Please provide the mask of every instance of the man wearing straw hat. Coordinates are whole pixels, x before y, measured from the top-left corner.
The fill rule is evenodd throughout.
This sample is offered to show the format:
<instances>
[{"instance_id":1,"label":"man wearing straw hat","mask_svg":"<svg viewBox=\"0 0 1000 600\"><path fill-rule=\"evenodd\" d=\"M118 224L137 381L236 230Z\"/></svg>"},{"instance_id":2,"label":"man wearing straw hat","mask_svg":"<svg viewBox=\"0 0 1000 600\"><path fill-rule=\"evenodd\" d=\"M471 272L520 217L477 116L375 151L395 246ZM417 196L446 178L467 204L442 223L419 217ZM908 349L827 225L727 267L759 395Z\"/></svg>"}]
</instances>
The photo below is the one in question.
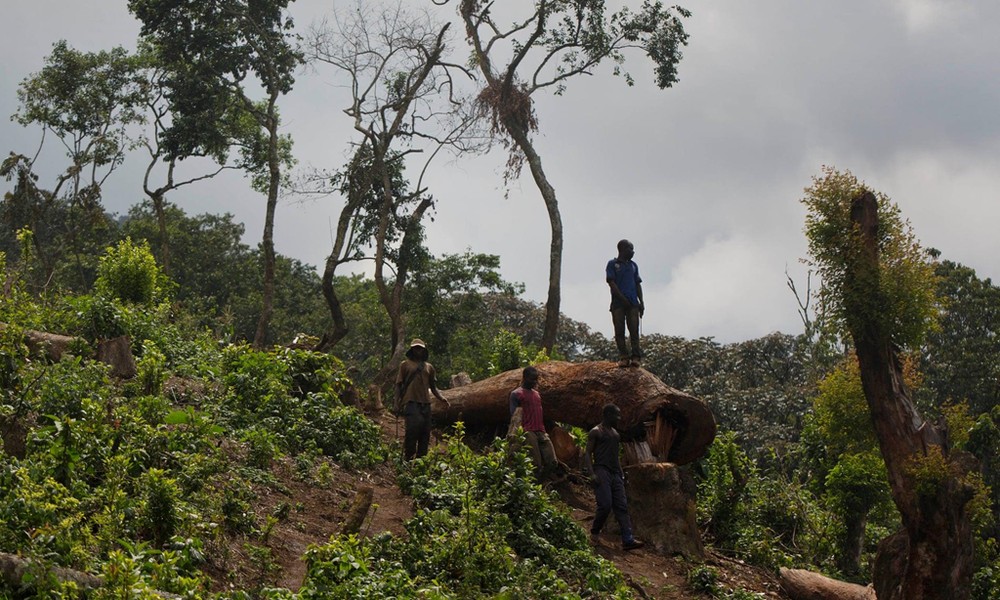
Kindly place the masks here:
<instances>
[{"instance_id":1,"label":"man wearing straw hat","mask_svg":"<svg viewBox=\"0 0 1000 600\"><path fill-rule=\"evenodd\" d=\"M430 439L431 419L430 392L440 401L448 404L436 388L436 373L434 367L427 361L429 354L424 342L419 339L413 339L406 354L406 359L400 365L395 382L396 394L396 412L404 417L405 428L404 447L404 458L408 460L426 455Z\"/></svg>"}]
</instances>

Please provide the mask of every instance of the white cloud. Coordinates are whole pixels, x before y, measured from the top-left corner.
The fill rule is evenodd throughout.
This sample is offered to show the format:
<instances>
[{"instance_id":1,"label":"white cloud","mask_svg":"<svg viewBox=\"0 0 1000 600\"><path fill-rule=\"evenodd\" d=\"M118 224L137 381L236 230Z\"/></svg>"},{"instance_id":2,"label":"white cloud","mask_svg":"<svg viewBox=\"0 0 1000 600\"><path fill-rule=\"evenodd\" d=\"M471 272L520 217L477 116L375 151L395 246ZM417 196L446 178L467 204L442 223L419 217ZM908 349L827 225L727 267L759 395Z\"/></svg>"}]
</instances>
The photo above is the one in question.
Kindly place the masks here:
<instances>
[{"instance_id":1,"label":"white cloud","mask_svg":"<svg viewBox=\"0 0 1000 600\"><path fill-rule=\"evenodd\" d=\"M892 5L895 10L901 14L908 29L914 33L921 33L940 28L950 22L958 21L962 15L969 12L968 2L961 0L893 0Z\"/></svg>"},{"instance_id":2,"label":"white cloud","mask_svg":"<svg viewBox=\"0 0 1000 600\"><path fill-rule=\"evenodd\" d=\"M794 276L799 270L796 265L786 265L785 259L760 242L743 235L710 239L695 252L679 260L668 283L654 286L643 285L647 308L646 321L652 330L667 334L688 337L712 336L721 341L732 341L758 337L777 330L793 333L798 329L794 298L785 285L785 267Z\"/></svg>"}]
</instances>

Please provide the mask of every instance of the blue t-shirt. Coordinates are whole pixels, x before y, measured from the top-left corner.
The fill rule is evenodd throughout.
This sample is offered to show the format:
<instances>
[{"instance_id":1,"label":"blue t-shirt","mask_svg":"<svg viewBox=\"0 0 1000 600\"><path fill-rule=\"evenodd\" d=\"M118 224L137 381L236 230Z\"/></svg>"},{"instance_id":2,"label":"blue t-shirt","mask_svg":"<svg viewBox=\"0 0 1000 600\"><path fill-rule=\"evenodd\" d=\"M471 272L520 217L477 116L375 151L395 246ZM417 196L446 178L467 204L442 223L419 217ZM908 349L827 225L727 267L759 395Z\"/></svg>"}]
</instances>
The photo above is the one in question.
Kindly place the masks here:
<instances>
[{"instance_id":1,"label":"blue t-shirt","mask_svg":"<svg viewBox=\"0 0 1000 600\"><path fill-rule=\"evenodd\" d=\"M609 281L614 281L621 292L633 305L639 305L638 292L638 284L642 282L637 264L633 260L623 261L619 261L616 257L608 262L606 269L606 279ZM612 293L612 307L617 299Z\"/></svg>"}]
</instances>

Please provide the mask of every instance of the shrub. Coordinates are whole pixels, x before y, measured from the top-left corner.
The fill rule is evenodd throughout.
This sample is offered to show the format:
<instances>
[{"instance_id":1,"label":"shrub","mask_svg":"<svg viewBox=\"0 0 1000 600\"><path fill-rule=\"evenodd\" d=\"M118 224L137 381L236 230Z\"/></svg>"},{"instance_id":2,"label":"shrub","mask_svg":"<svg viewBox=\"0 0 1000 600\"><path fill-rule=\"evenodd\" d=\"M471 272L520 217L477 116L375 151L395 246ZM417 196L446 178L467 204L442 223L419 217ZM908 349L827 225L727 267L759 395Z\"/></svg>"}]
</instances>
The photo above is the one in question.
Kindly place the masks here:
<instances>
[{"instance_id":1,"label":"shrub","mask_svg":"<svg viewBox=\"0 0 1000 600\"><path fill-rule=\"evenodd\" d=\"M95 287L100 295L127 303L150 304L156 298L162 276L147 241L143 241L139 244L134 244L129 237L114 247L108 247L104 256L99 259Z\"/></svg>"},{"instance_id":2,"label":"shrub","mask_svg":"<svg viewBox=\"0 0 1000 600\"><path fill-rule=\"evenodd\" d=\"M179 519L178 502L179 492L175 481L167 476L163 469L149 469L144 475L141 484L144 491L144 501L141 514L141 521L144 529L157 547L162 547L165 542L175 534Z\"/></svg>"}]
</instances>

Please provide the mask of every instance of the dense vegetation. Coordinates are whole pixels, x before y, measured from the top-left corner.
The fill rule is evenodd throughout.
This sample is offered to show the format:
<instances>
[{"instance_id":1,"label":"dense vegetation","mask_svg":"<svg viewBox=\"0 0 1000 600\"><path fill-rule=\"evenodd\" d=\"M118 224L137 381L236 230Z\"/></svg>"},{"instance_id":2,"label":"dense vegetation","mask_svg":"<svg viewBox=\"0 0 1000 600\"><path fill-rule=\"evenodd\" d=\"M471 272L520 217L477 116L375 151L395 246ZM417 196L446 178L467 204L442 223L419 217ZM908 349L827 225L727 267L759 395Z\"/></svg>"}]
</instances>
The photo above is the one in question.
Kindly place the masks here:
<instances>
[{"instance_id":1,"label":"dense vegetation","mask_svg":"<svg viewBox=\"0 0 1000 600\"><path fill-rule=\"evenodd\" d=\"M477 379L546 359L609 360L615 351L606 337L550 309L558 306L558 288L545 307L520 299L522 287L499 277L500 257L473 252L435 257L427 249L421 219L433 208L433 197L404 168L416 136L458 148L469 141L403 127L446 114L435 95L451 97L451 64L441 58L445 28L400 19L385 40L421 39L382 91L382 66L373 77L384 96L356 98L356 120L372 119L344 169L315 175L316 191L340 193L345 201L336 243L324 272L273 251L272 230L253 248L231 215L188 215L166 198L223 169L241 169L267 198L268 217L292 165L291 140L279 135L278 99L291 90L300 59L284 0L260 2L257 10L221 14L214 3L189 3L190 15L168 1L132 0L128 6L144 22L140 51L79 52L58 41L42 70L23 80L16 120L66 149L64 171L47 181L37 171L38 156L12 152L0 167L8 186L0 207L0 548L31 563L25 589L0 584L0 597L78 597L84 594L75 583L55 576L55 566L103 576L95 598L151 598L155 590L191 597L534 598L632 597L632 590L616 567L595 555L559 500L534 483L526 458L499 442L473 452L457 427L429 457L404 465L375 422L358 409L356 400L384 393L407 332L429 342L442 389L461 371ZM730 343L647 334L644 367L669 384L708 401L723 430L704 459L690 468L698 482L698 517L705 539L714 549L765 567L800 566L856 581L870 581L876 545L900 525L845 324L853 315L833 296L851 283L831 264L851 250L853 228L839 203L856 186L851 177L831 171L807 193L807 234L824 281L820 295L800 300L804 331ZM1000 598L1000 288L967 267L921 250L895 207L885 202L887 227L879 243L888 252L879 305L859 308L886 320L923 416L946 423L950 447L973 455L971 512L976 536L974 600ZM295 483L322 485L335 467L364 475L388 463L416 510L402 534L344 535L310 548L302 590L276 589L269 536L294 508L285 503L266 515L254 509L263 490L285 490L276 465L293 465ZM103 184L141 146L149 151L144 200L124 215L110 215L102 205ZM134 378L116 378L94 348L124 335L137 366ZM634 30L621 40L652 36L661 61L672 68L687 37L675 19L667 34ZM694 566L690 586L712 596L747 597L719 587L712 569ZM933 489L949 466L933 457L913 466L913 480ZM254 573L235 584L218 574L237 547ZM73 336L58 353L25 343L31 331ZM375 262L375 278L336 273L336 266L365 258ZM175 166L187 158L206 169L188 180L175 179ZM463 2L466 17L490 24L487 4ZM617 60L611 32L583 36ZM600 28L603 4L589 2L588 25ZM527 95L520 106L527 134L534 116ZM267 97L255 100L243 81L250 74ZM174 35L171 18L184 25L185 36Z\"/></svg>"},{"instance_id":2,"label":"dense vegetation","mask_svg":"<svg viewBox=\"0 0 1000 600\"><path fill-rule=\"evenodd\" d=\"M252 335L252 318L240 336L231 323L243 288L227 289L217 280L198 282L197 262L202 254L236 264L253 253L216 229L232 228L231 220L203 218L188 234L223 241L217 254L194 242L191 256L174 250L193 277L186 288L163 274L140 232L144 214L138 209L115 229L119 241L94 258L94 285L89 293L33 288L30 251L5 266L2 345L4 465L0 482L0 548L46 565L57 564L104 575L108 589L151 589L208 596L211 582L204 570L222 548L241 536L263 556L273 515L262 520L252 512L256 485L278 485L270 468L282 456L293 458L304 481L316 476L325 460L363 470L394 456L368 418L341 400L346 386L363 384L389 356L371 282L353 276L337 282L358 330L345 338L340 356L282 347L258 351L238 340ZM647 367L666 381L710 401L724 430L695 472L699 480L699 517L707 541L717 549L769 567L806 566L864 582L876 542L898 526L852 358L814 338L778 334L734 344L649 335ZM399 481L419 509L404 537L342 538L311 550L303 597L320 597L340 589L368 590L361 597L427 594L432 597L504 596L506 589L533 589L539 597L572 597L591 589L628 597L618 571L587 551L582 530L564 516L558 502L532 483L522 455L512 462L503 446L477 454L462 443L458 432L448 441L446 453L401 469ZM997 592L995 467L1000 446L1000 414L982 379L963 375L975 365L986 369L998 359L994 335L997 288L960 264L936 262L938 294L947 307L939 326L907 364L924 408L949 420L955 441L983 461L983 490L975 502L979 535L977 599ZM409 314L437 344L442 388L461 369L482 377L536 360L541 307L517 299L518 288L496 277L497 258L468 254L429 260L414 280L429 283L412 291ZM94 342L122 334L131 338L139 375L119 382L92 356ZM25 328L76 335L80 341L57 363L31 356L22 339ZM603 336L567 319L562 339L572 359L607 358L614 349ZM304 291L275 305L288 341L324 318L318 303L308 315ZM291 289L316 291L315 273L304 269L283 272ZM44 576L34 584L51 595L72 594L66 585ZM267 577L247 595L293 595L266 588ZM973 362L967 355L970 344L982 354ZM209 273L228 272L223 263ZM175 219L191 220L173 208ZM851 545L860 525L861 542Z\"/></svg>"}]
</instances>

